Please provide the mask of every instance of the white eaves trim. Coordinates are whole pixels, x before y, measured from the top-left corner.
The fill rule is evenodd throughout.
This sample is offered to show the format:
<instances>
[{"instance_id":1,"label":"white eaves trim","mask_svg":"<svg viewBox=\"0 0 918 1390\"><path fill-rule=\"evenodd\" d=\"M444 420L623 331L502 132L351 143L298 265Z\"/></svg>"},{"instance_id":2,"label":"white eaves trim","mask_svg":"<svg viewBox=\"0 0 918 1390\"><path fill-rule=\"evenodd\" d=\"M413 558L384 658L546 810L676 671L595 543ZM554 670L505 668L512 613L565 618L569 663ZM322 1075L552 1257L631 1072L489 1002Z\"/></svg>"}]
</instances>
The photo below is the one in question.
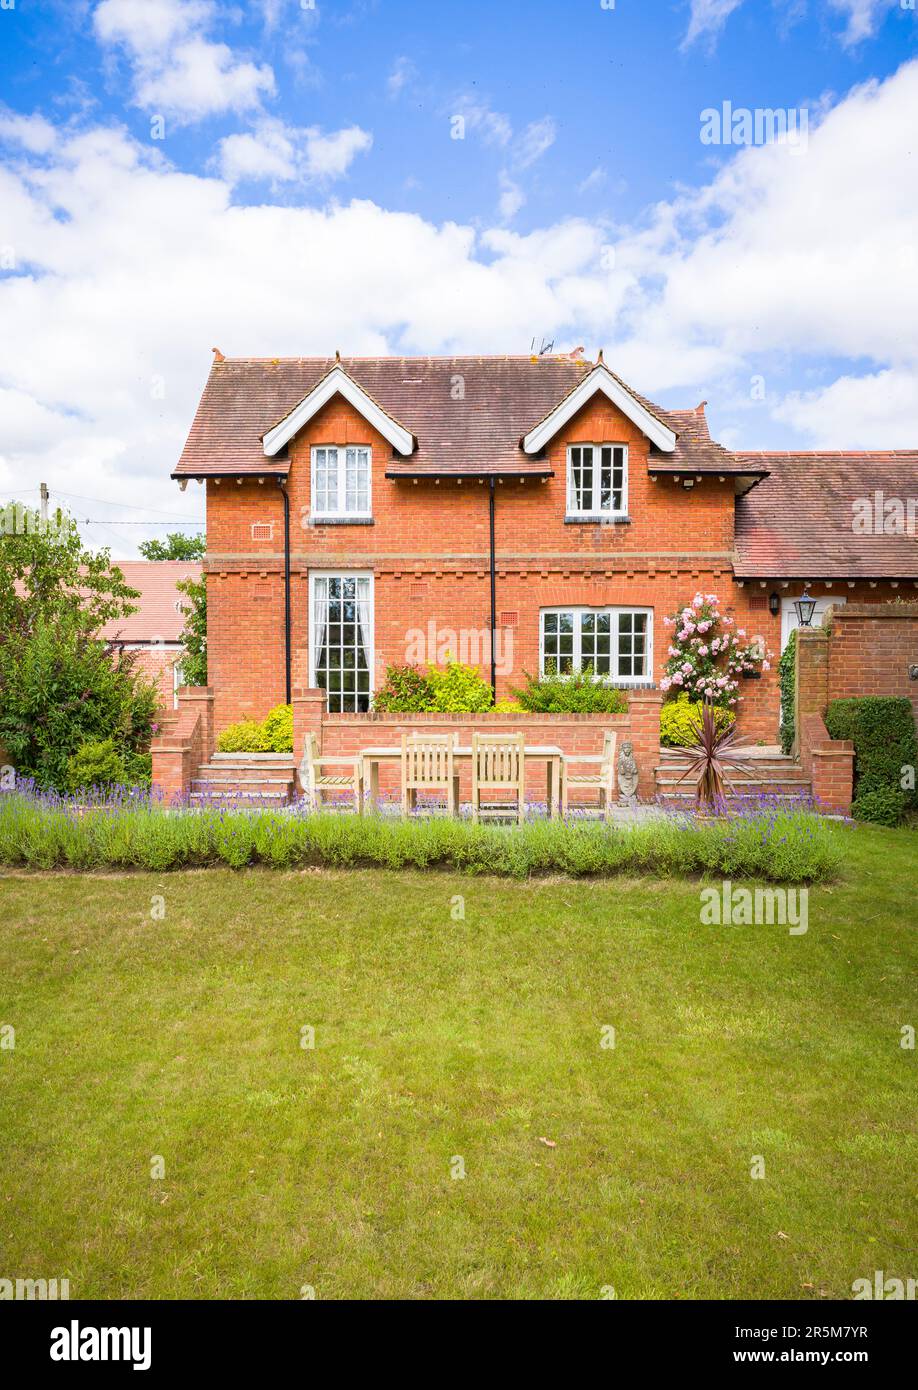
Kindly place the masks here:
<instances>
[{"instance_id":1,"label":"white eaves trim","mask_svg":"<svg viewBox=\"0 0 918 1390\"><path fill-rule=\"evenodd\" d=\"M605 366L599 364L583 380L543 421L532 429L522 440L523 450L528 454L538 453L596 392L600 391L630 419L657 448L666 453L674 452L677 435L653 415L625 388L621 385Z\"/></svg>"},{"instance_id":2,"label":"white eaves trim","mask_svg":"<svg viewBox=\"0 0 918 1390\"><path fill-rule=\"evenodd\" d=\"M336 365L294 409L263 436L264 456L271 457L277 454L302 427L337 394L341 395L402 455L408 456L414 452L414 437L382 409L341 366Z\"/></svg>"}]
</instances>

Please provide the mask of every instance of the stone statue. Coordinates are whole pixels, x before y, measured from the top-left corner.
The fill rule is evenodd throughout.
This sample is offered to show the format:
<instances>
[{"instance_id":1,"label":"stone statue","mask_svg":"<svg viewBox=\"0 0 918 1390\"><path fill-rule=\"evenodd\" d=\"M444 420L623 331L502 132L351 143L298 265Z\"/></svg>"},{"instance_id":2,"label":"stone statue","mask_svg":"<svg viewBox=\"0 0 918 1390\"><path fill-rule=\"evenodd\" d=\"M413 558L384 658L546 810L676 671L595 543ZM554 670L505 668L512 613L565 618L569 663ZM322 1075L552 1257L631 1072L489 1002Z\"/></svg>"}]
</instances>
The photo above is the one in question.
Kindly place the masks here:
<instances>
[{"instance_id":1,"label":"stone statue","mask_svg":"<svg viewBox=\"0 0 918 1390\"><path fill-rule=\"evenodd\" d=\"M636 794L639 775L638 766L633 753L633 746L631 741L624 741L619 752L617 772L619 795L619 802L623 804L633 804L636 800Z\"/></svg>"}]
</instances>

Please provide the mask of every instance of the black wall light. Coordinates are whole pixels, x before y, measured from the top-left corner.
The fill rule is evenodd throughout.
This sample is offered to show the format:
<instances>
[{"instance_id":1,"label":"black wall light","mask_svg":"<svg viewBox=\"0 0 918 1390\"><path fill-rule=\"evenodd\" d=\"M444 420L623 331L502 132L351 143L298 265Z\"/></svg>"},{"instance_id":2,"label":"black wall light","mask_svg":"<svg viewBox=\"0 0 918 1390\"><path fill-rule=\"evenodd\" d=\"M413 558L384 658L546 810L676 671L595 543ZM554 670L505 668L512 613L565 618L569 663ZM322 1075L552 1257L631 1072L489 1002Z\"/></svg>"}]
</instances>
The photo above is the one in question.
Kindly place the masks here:
<instances>
[{"instance_id":1,"label":"black wall light","mask_svg":"<svg viewBox=\"0 0 918 1390\"><path fill-rule=\"evenodd\" d=\"M780 595L776 592L772 592L769 598L769 610L772 616L777 616L780 610Z\"/></svg>"},{"instance_id":2,"label":"black wall light","mask_svg":"<svg viewBox=\"0 0 918 1390\"><path fill-rule=\"evenodd\" d=\"M807 589L805 588L803 596L798 600L795 601L794 606L800 627L811 627L812 621L816 605L816 601L810 597Z\"/></svg>"}]
</instances>

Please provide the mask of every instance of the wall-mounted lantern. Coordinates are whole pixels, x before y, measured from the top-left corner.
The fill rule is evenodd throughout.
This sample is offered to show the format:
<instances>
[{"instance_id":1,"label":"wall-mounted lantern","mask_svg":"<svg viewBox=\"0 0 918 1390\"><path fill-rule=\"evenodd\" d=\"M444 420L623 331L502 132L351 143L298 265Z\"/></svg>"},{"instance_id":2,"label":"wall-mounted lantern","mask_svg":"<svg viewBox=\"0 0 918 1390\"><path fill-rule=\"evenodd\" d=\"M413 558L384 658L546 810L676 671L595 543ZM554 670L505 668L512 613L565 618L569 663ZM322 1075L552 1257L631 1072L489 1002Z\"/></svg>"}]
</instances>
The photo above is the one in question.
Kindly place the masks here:
<instances>
[{"instance_id":1,"label":"wall-mounted lantern","mask_svg":"<svg viewBox=\"0 0 918 1390\"><path fill-rule=\"evenodd\" d=\"M780 595L775 591L771 593L769 600L769 610L772 616L778 616L780 609Z\"/></svg>"},{"instance_id":2,"label":"wall-mounted lantern","mask_svg":"<svg viewBox=\"0 0 918 1390\"><path fill-rule=\"evenodd\" d=\"M802 597L794 602L794 607L797 617L799 625L807 628L812 626L812 621L816 606L816 601L809 596L806 588Z\"/></svg>"}]
</instances>

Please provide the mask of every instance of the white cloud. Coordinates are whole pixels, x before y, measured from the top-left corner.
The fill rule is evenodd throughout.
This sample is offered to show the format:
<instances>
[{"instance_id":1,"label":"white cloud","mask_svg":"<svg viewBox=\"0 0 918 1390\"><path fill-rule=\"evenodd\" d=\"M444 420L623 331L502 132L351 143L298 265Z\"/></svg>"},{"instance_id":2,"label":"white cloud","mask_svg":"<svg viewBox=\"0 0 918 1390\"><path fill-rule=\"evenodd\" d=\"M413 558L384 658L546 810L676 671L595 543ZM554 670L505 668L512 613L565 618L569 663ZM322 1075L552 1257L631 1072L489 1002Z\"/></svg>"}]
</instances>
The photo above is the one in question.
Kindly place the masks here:
<instances>
[{"instance_id":1,"label":"white cloud","mask_svg":"<svg viewBox=\"0 0 918 1390\"><path fill-rule=\"evenodd\" d=\"M702 37L715 40L731 14L742 4L744 0L691 0L691 11L688 29L681 47L686 48Z\"/></svg>"},{"instance_id":2,"label":"white cloud","mask_svg":"<svg viewBox=\"0 0 918 1390\"><path fill-rule=\"evenodd\" d=\"M892 9L900 7L901 0L829 0L831 7L847 18L847 24L839 39L845 47L854 46L874 34L883 15ZM700 38L706 38L713 44L733 12L743 4L745 0L691 0L691 11L688 30L681 46L687 48Z\"/></svg>"},{"instance_id":3,"label":"white cloud","mask_svg":"<svg viewBox=\"0 0 918 1390\"><path fill-rule=\"evenodd\" d=\"M246 181L282 182L296 180L320 183L343 177L358 154L368 151L372 145L372 136L356 126L325 134L317 127L301 129L285 126L282 122L265 118L260 121L252 132L236 133L221 140L215 165L226 181L233 185Z\"/></svg>"},{"instance_id":4,"label":"white cloud","mask_svg":"<svg viewBox=\"0 0 918 1390\"><path fill-rule=\"evenodd\" d=\"M918 277L914 233L918 218L912 115L918 107L918 61L887 80L855 88L813 128L805 155L775 146L740 151L706 187L657 208L645 227L616 230L595 220L567 219L525 235L495 227L485 231L387 210L367 200L328 206L235 206L225 178L182 173L121 130L97 127L75 136L64 130L40 156L23 151L0 168L0 203L17 270L0 276L0 492L46 480L55 489L199 515L202 500L193 488L182 498L169 479L192 418L214 343L230 356L349 352L525 352L534 331L559 343L604 346L607 360L649 395L683 405L708 395L713 409L756 370L769 376L768 406L780 430L809 442L878 447L918 443ZM230 146L237 174L283 178L305 155L283 125L254 128L260 146ZM355 142L318 132L312 167L330 174L343 165ZM782 400L769 372L778 363L793 394ZM504 212L511 212L514 178L507 164ZM742 429L735 440L752 448L767 442Z\"/></svg>"},{"instance_id":5,"label":"white cloud","mask_svg":"<svg viewBox=\"0 0 918 1390\"><path fill-rule=\"evenodd\" d=\"M596 166L592 170L577 186L577 191L581 194L592 191L601 186L606 182L607 176L605 169L601 166Z\"/></svg>"},{"instance_id":6,"label":"white cloud","mask_svg":"<svg viewBox=\"0 0 918 1390\"><path fill-rule=\"evenodd\" d=\"M207 31L216 13L211 0L103 0L94 13L94 26L100 41L120 47L128 56L134 71L134 101L143 108L182 121L196 120L212 114L257 110L263 96L276 90L271 65L238 60L230 46L208 39Z\"/></svg>"},{"instance_id":7,"label":"white cloud","mask_svg":"<svg viewBox=\"0 0 918 1390\"><path fill-rule=\"evenodd\" d=\"M20 146L31 154L41 155L49 153L56 143L57 135L55 128L46 120L38 115L24 116L0 110L0 140Z\"/></svg>"},{"instance_id":8,"label":"white cloud","mask_svg":"<svg viewBox=\"0 0 918 1390\"><path fill-rule=\"evenodd\" d=\"M503 170L499 176L500 192L498 207L499 215L502 222L509 222L515 217L525 203L526 199L522 188Z\"/></svg>"},{"instance_id":9,"label":"white cloud","mask_svg":"<svg viewBox=\"0 0 918 1390\"><path fill-rule=\"evenodd\" d=\"M394 98L398 97L402 91L414 78L416 74L415 64L406 56L400 56L396 60L387 79L387 89L390 96Z\"/></svg>"},{"instance_id":10,"label":"white cloud","mask_svg":"<svg viewBox=\"0 0 918 1390\"><path fill-rule=\"evenodd\" d=\"M346 173L351 163L358 154L367 152L372 147L372 136L356 125L325 135L316 127L306 130L306 171L309 176L318 179L339 177Z\"/></svg>"},{"instance_id":11,"label":"white cloud","mask_svg":"<svg viewBox=\"0 0 918 1390\"><path fill-rule=\"evenodd\" d=\"M790 425L808 440L812 447L830 449L859 448L918 448L918 371L911 369L887 369L861 377L843 376L823 390L788 394L774 412L775 418Z\"/></svg>"},{"instance_id":12,"label":"white cloud","mask_svg":"<svg viewBox=\"0 0 918 1390\"><path fill-rule=\"evenodd\" d=\"M538 160L552 145L556 139L557 129L554 120L547 116L529 123L515 142L513 150L513 162L518 169L526 169Z\"/></svg>"},{"instance_id":13,"label":"white cloud","mask_svg":"<svg viewBox=\"0 0 918 1390\"><path fill-rule=\"evenodd\" d=\"M233 185L246 181L286 181L294 179L297 173L296 151L282 123L265 121L259 124L254 132L236 133L222 139L219 145L218 165L224 179Z\"/></svg>"},{"instance_id":14,"label":"white cloud","mask_svg":"<svg viewBox=\"0 0 918 1390\"><path fill-rule=\"evenodd\" d=\"M889 10L899 6L900 0L830 0L832 7L846 15L848 20L847 27L842 36L842 41L845 46L853 46L873 35L882 16Z\"/></svg>"}]
</instances>

